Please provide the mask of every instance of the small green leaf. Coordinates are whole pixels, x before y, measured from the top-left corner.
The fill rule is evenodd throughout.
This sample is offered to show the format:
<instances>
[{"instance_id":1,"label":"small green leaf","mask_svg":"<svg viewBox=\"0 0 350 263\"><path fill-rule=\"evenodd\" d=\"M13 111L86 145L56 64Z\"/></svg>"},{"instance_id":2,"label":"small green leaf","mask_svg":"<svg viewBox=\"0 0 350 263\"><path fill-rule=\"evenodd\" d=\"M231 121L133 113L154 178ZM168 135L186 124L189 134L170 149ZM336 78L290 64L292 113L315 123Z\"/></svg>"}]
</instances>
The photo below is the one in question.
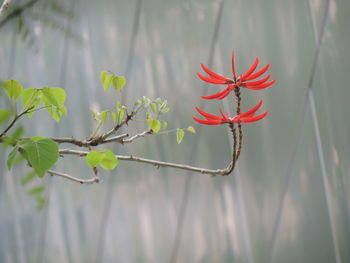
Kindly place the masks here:
<instances>
[{"instance_id":1,"label":"small green leaf","mask_svg":"<svg viewBox=\"0 0 350 263\"><path fill-rule=\"evenodd\" d=\"M146 112L146 119L147 119L151 118L151 114L152 115L150 111L148 109Z\"/></svg>"},{"instance_id":2,"label":"small green leaf","mask_svg":"<svg viewBox=\"0 0 350 263\"><path fill-rule=\"evenodd\" d=\"M35 171L34 170L32 171L26 175L21 178L20 182L22 186L24 186L28 184L36 175Z\"/></svg>"},{"instance_id":3,"label":"small green leaf","mask_svg":"<svg viewBox=\"0 0 350 263\"><path fill-rule=\"evenodd\" d=\"M191 126L188 126L187 128L187 132L188 131L195 134L196 132L195 128Z\"/></svg>"},{"instance_id":4,"label":"small green leaf","mask_svg":"<svg viewBox=\"0 0 350 263\"><path fill-rule=\"evenodd\" d=\"M116 108L117 108L118 121L119 125L123 120L123 116L124 118L125 111L123 107L122 105L121 107L121 104L118 100L117 104Z\"/></svg>"},{"instance_id":5,"label":"small green leaf","mask_svg":"<svg viewBox=\"0 0 350 263\"><path fill-rule=\"evenodd\" d=\"M151 102L151 100L147 97L143 96L143 100L145 107L148 107Z\"/></svg>"},{"instance_id":6,"label":"small green leaf","mask_svg":"<svg viewBox=\"0 0 350 263\"><path fill-rule=\"evenodd\" d=\"M165 129L167 128L168 124L167 122L163 121L162 124L162 128Z\"/></svg>"},{"instance_id":7,"label":"small green leaf","mask_svg":"<svg viewBox=\"0 0 350 263\"><path fill-rule=\"evenodd\" d=\"M157 112L157 108L156 104L152 102L151 104L150 102L150 106L153 112L156 113Z\"/></svg>"},{"instance_id":8,"label":"small green leaf","mask_svg":"<svg viewBox=\"0 0 350 263\"><path fill-rule=\"evenodd\" d=\"M108 72L106 71L101 71L100 76L100 80L102 84L103 86L106 78L106 76Z\"/></svg>"},{"instance_id":9,"label":"small green leaf","mask_svg":"<svg viewBox=\"0 0 350 263\"><path fill-rule=\"evenodd\" d=\"M13 166L15 162L16 156L18 152L18 146L15 146L11 152L10 152L8 156L7 163L8 170L10 170Z\"/></svg>"},{"instance_id":10,"label":"small green leaf","mask_svg":"<svg viewBox=\"0 0 350 263\"><path fill-rule=\"evenodd\" d=\"M147 121L149 128L153 130L152 131L156 133L160 130L161 126L161 122L160 121L155 119L149 118Z\"/></svg>"},{"instance_id":11,"label":"small green leaf","mask_svg":"<svg viewBox=\"0 0 350 263\"><path fill-rule=\"evenodd\" d=\"M119 161L118 159L113 152L107 149L105 149L103 153L103 157L100 162L101 167L104 169L108 170L112 170L118 165Z\"/></svg>"},{"instance_id":12,"label":"small green leaf","mask_svg":"<svg viewBox=\"0 0 350 263\"><path fill-rule=\"evenodd\" d=\"M106 121L108 111L101 111L100 114L100 121L103 125Z\"/></svg>"},{"instance_id":13,"label":"small green leaf","mask_svg":"<svg viewBox=\"0 0 350 263\"><path fill-rule=\"evenodd\" d=\"M37 203L37 208L38 210L42 210L45 206L47 202L47 199L43 198L45 197L37 196L35 199Z\"/></svg>"},{"instance_id":14,"label":"small green leaf","mask_svg":"<svg viewBox=\"0 0 350 263\"><path fill-rule=\"evenodd\" d=\"M183 129L177 129L177 134L176 132L177 139L177 143L180 144L184 136L184 132Z\"/></svg>"},{"instance_id":15,"label":"small green leaf","mask_svg":"<svg viewBox=\"0 0 350 263\"><path fill-rule=\"evenodd\" d=\"M155 99L154 102L158 104L162 104L164 102L159 98Z\"/></svg>"},{"instance_id":16,"label":"small green leaf","mask_svg":"<svg viewBox=\"0 0 350 263\"><path fill-rule=\"evenodd\" d=\"M37 186L32 188L31 188L27 193L32 196L34 196L42 193L45 189L45 187L43 186Z\"/></svg>"},{"instance_id":17,"label":"small green leaf","mask_svg":"<svg viewBox=\"0 0 350 263\"><path fill-rule=\"evenodd\" d=\"M142 101L139 99L135 102L134 107L137 108L142 105Z\"/></svg>"},{"instance_id":18,"label":"small green leaf","mask_svg":"<svg viewBox=\"0 0 350 263\"><path fill-rule=\"evenodd\" d=\"M33 110L37 109L40 103L41 90L35 89L33 88L23 89L21 100L22 98L22 104L23 110L25 110L31 108ZM32 112L28 114L30 118L32 116L34 112Z\"/></svg>"},{"instance_id":19,"label":"small green leaf","mask_svg":"<svg viewBox=\"0 0 350 263\"><path fill-rule=\"evenodd\" d=\"M117 120L116 113L112 111L113 112L110 112L113 123L116 124Z\"/></svg>"},{"instance_id":20,"label":"small green leaf","mask_svg":"<svg viewBox=\"0 0 350 263\"><path fill-rule=\"evenodd\" d=\"M43 177L48 170L57 162L59 156L57 143L50 139L35 140L37 141L29 140L24 140L19 143L20 148L23 150L23 154L25 158L31 165L36 172L39 177Z\"/></svg>"},{"instance_id":21,"label":"small green leaf","mask_svg":"<svg viewBox=\"0 0 350 263\"><path fill-rule=\"evenodd\" d=\"M51 117L52 118L56 120L56 122L59 122L62 114L67 114L67 110L65 106L64 105L66 98L66 93L64 89L60 88L55 88L45 87L41 90L43 95L41 99L45 106Z\"/></svg>"},{"instance_id":22,"label":"small green leaf","mask_svg":"<svg viewBox=\"0 0 350 263\"><path fill-rule=\"evenodd\" d=\"M111 75L106 75L104 80L103 85L104 91L107 91L109 88L112 82L113 78L113 76Z\"/></svg>"},{"instance_id":23,"label":"small green leaf","mask_svg":"<svg viewBox=\"0 0 350 263\"><path fill-rule=\"evenodd\" d=\"M6 82L5 80L3 87L5 88L7 95L10 99L14 98L15 102L21 94L21 93L23 89L22 85L16 80L7 80Z\"/></svg>"},{"instance_id":24,"label":"small green leaf","mask_svg":"<svg viewBox=\"0 0 350 263\"><path fill-rule=\"evenodd\" d=\"M0 109L0 123L1 123L7 120L11 115L11 114L8 110L2 109Z\"/></svg>"},{"instance_id":25,"label":"small green leaf","mask_svg":"<svg viewBox=\"0 0 350 263\"><path fill-rule=\"evenodd\" d=\"M91 167L95 167L100 164L101 161L104 156L102 153L95 150L91 151L90 151L88 155L86 157L86 163Z\"/></svg>"},{"instance_id":26,"label":"small green leaf","mask_svg":"<svg viewBox=\"0 0 350 263\"><path fill-rule=\"evenodd\" d=\"M118 91L122 89L123 89L126 84L126 81L125 77L121 76L115 76L114 75L112 83L113 82L114 89Z\"/></svg>"}]
</instances>

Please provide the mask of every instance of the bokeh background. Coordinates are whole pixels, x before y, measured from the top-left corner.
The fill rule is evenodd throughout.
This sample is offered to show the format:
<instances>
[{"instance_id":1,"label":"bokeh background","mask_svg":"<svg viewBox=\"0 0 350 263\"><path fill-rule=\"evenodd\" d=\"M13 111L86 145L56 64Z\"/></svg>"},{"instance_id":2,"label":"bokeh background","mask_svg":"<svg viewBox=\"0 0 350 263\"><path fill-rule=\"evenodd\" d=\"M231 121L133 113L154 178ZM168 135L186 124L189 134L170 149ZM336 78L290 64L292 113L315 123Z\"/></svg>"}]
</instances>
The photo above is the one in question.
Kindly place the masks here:
<instances>
[{"instance_id":1,"label":"bokeh background","mask_svg":"<svg viewBox=\"0 0 350 263\"><path fill-rule=\"evenodd\" d=\"M349 170L350 142L349 103L350 33L349 28L350 0L302 0L292 1L268 0L264 1L250 0L118 0L30 1L19 0L11 2L18 7L31 3L16 17L0 22L0 80L17 79L26 87L56 86L64 88L68 94L67 103L69 114L58 124L48 118L47 114L39 113L31 120L22 120L26 136L36 135L85 138L95 126L89 110L113 108L119 95L112 92L104 93L99 82L99 72L106 69L127 77L126 97L131 106L138 97L167 98L171 110L168 117L171 127L196 126L197 135L186 135L182 144L177 145L175 135L146 137L130 145L112 145L114 152L217 169L225 167L229 160L232 143L225 127L198 127L191 119L196 105L210 111L220 106L232 111L233 100L202 102L200 95L211 94L218 90L195 77L202 62L222 74L230 75L230 53L235 50L238 72L244 72L258 55L262 65L271 62L270 72L277 81L273 88L255 92L243 89L243 108L248 109L263 97L264 109L271 113L263 122L245 125L243 151L236 170L228 177L210 177L184 171L124 162L114 171L102 173L102 184L82 185L56 177L50 177L30 183L46 186L44 194L49 203L39 212L34 201L27 193L29 185L22 186L20 181L29 169L23 165L8 172L6 165L8 150L0 149L0 262L247 262L251 263L316 262L350 262L350 185ZM66 157L55 169L84 178L91 176L82 158ZM142 131L142 124L130 127L135 132ZM8 105L2 96L1 107Z\"/></svg>"}]
</instances>

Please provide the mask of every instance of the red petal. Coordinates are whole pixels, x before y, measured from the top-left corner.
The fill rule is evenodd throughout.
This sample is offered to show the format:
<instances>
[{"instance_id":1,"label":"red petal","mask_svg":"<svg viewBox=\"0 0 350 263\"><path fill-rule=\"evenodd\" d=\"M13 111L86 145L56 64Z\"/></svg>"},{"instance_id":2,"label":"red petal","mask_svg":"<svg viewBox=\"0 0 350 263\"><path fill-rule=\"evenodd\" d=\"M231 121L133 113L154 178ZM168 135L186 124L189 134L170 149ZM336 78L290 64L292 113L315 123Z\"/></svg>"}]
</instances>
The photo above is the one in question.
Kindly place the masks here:
<instances>
[{"instance_id":1,"label":"red petal","mask_svg":"<svg viewBox=\"0 0 350 263\"><path fill-rule=\"evenodd\" d=\"M245 81L248 81L259 77L267 71L270 66L270 64L269 62L266 66L259 71L253 74L248 77L246 77Z\"/></svg>"},{"instance_id":2,"label":"red petal","mask_svg":"<svg viewBox=\"0 0 350 263\"><path fill-rule=\"evenodd\" d=\"M258 90L266 88L272 85L276 82L276 80L272 80L274 81L271 81L267 83L255 86L248 86L246 87L247 89Z\"/></svg>"},{"instance_id":3,"label":"red petal","mask_svg":"<svg viewBox=\"0 0 350 263\"><path fill-rule=\"evenodd\" d=\"M201 64L202 69L209 75L214 78L222 80L226 82L227 80L228 79L214 72L209 69L203 64Z\"/></svg>"},{"instance_id":4,"label":"red petal","mask_svg":"<svg viewBox=\"0 0 350 263\"><path fill-rule=\"evenodd\" d=\"M225 122L230 122L230 118L227 113L225 114L220 107L219 111L222 116L222 121Z\"/></svg>"},{"instance_id":5,"label":"red petal","mask_svg":"<svg viewBox=\"0 0 350 263\"><path fill-rule=\"evenodd\" d=\"M204 99L209 99L207 100L214 99L215 99L221 96L226 93L226 90L227 89L223 90L217 93L207 96L200 96Z\"/></svg>"},{"instance_id":6,"label":"red petal","mask_svg":"<svg viewBox=\"0 0 350 263\"><path fill-rule=\"evenodd\" d=\"M259 62L259 60L260 59L256 58L253 64L246 73L243 74L241 78L241 81L245 81L247 77L249 77L255 70Z\"/></svg>"},{"instance_id":7,"label":"red petal","mask_svg":"<svg viewBox=\"0 0 350 263\"><path fill-rule=\"evenodd\" d=\"M212 78L207 77L202 75L198 73L197 72L198 77L202 79L204 81L215 84L226 84L226 81Z\"/></svg>"},{"instance_id":8,"label":"red petal","mask_svg":"<svg viewBox=\"0 0 350 263\"><path fill-rule=\"evenodd\" d=\"M269 74L268 76L260 80L251 82L244 82L243 85L246 86L256 86L261 84L265 82L269 79L271 75Z\"/></svg>"},{"instance_id":9,"label":"red petal","mask_svg":"<svg viewBox=\"0 0 350 263\"><path fill-rule=\"evenodd\" d=\"M213 121L206 120L202 120L195 117L192 117L194 121L195 121L201 124L210 125L219 125L223 123L221 121L217 121L211 120Z\"/></svg>"},{"instance_id":10,"label":"red petal","mask_svg":"<svg viewBox=\"0 0 350 263\"><path fill-rule=\"evenodd\" d=\"M241 118L240 121L246 123L254 122L262 119L269 113L267 112L266 112L262 114L254 117L249 117Z\"/></svg>"},{"instance_id":11,"label":"red petal","mask_svg":"<svg viewBox=\"0 0 350 263\"><path fill-rule=\"evenodd\" d=\"M232 72L234 80L236 80L237 79L235 69L234 54L233 50L232 52Z\"/></svg>"},{"instance_id":12,"label":"red petal","mask_svg":"<svg viewBox=\"0 0 350 263\"><path fill-rule=\"evenodd\" d=\"M203 116L208 120L220 120L221 122L222 118L221 117L210 114L206 112L205 112L199 108L197 107L195 107L198 112L199 113Z\"/></svg>"},{"instance_id":13,"label":"red petal","mask_svg":"<svg viewBox=\"0 0 350 263\"><path fill-rule=\"evenodd\" d=\"M239 117L242 118L254 115L257 110L261 107L263 100L261 99L258 104L249 110L245 112L240 114Z\"/></svg>"},{"instance_id":14,"label":"red petal","mask_svg":"<svg viewBox=\"0 0 350 263\"><path fill-rule=\"evenodd\" d=\"M230 90L228 88L224 91L227 91L220 96L216 98L219 100L221 100L225 98L230 94Z\"/></svg>"}]
</instances>

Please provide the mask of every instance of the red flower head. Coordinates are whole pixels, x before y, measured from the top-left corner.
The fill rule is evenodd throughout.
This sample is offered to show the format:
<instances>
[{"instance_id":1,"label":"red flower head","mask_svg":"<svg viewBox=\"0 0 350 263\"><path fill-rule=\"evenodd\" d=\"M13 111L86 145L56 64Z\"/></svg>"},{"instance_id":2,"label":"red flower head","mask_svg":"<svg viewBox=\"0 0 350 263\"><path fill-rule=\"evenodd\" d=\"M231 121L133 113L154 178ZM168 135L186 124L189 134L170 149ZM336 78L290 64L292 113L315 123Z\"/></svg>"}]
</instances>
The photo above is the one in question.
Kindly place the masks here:
<instances>
[{"instance_id":1,"label":"red flower head","mask_svg":"<svg viewBox=\"0 0 350 263\"><path fill-rule=\"evenodd\" d=\"M247 72L241 75L237 78L235 70L234 59L234 52L232 52L232 71L233 77L232 79L224 77L210 70L205 65L201 64L202 69L209 75L209 77L201 75L202 74L197 73L198 77L205 81L209 83L223 85L227 85L226 89L212 95L208 96L202 96L203 99L218 99L220 100L228 96L230 92L234 90L237 87L241 87L249 89L256 90L263 89L273 85L276 81L274 80L267 82L270 78L270 74L260 80L252 81L258 78L266 72L270 66L270 64L268 64L260 70L254 73L259 63L259 59L257 58Z\"/></svg>"},{"instance_id":2,"label":"red flower head","mask_svg":"<svg viewBox=\"0 0 350 263\"><path fill-rule=\"evenodd\" d=\"M260 115L256 116L254 116L255 114L261 106L263 101L261 99L258 104L254 107L246 112L240 114L232 118L226 113L224 113L221 109L219 110L221 115L222 116L218 116L207 113L197 107L196 106L196 110L205 118L205 120L199 119L195 117L192 117L195 121L201 124L210 125L218 125L228 123L238 123L240 122L245 123L254 122L264 118L268 113L269 112L266 112Z\"/></svg>"}]
</instances>

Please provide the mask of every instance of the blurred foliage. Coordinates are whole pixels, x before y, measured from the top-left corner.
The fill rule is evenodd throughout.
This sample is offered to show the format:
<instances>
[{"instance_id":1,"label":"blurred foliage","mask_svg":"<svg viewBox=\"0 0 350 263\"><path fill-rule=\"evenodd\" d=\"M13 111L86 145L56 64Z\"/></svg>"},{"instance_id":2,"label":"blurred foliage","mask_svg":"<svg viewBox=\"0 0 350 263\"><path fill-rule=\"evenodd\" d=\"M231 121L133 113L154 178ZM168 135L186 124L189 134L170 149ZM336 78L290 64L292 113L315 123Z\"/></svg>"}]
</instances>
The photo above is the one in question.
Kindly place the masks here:
<instances>
[{"instance_id":1,"label":"blurred foliage","mask_svg":"<svg viewBox=\"0 0 350 263\"><path fill-rule=\"evenodd\" d=\"M32 0L22 3L18 0L13 0L10 5L4 17L0 21L0 30L6 27L11 27L11 31L14 31L20 35L24 42L31 46L35 43L38 34L36 30L39 28L59 31L74 41L80 44L82 43L82 39L80 35L72 30L71 24L76 18L74 12L68 7L56 0Z\"/></svg>"}]
</instances>

